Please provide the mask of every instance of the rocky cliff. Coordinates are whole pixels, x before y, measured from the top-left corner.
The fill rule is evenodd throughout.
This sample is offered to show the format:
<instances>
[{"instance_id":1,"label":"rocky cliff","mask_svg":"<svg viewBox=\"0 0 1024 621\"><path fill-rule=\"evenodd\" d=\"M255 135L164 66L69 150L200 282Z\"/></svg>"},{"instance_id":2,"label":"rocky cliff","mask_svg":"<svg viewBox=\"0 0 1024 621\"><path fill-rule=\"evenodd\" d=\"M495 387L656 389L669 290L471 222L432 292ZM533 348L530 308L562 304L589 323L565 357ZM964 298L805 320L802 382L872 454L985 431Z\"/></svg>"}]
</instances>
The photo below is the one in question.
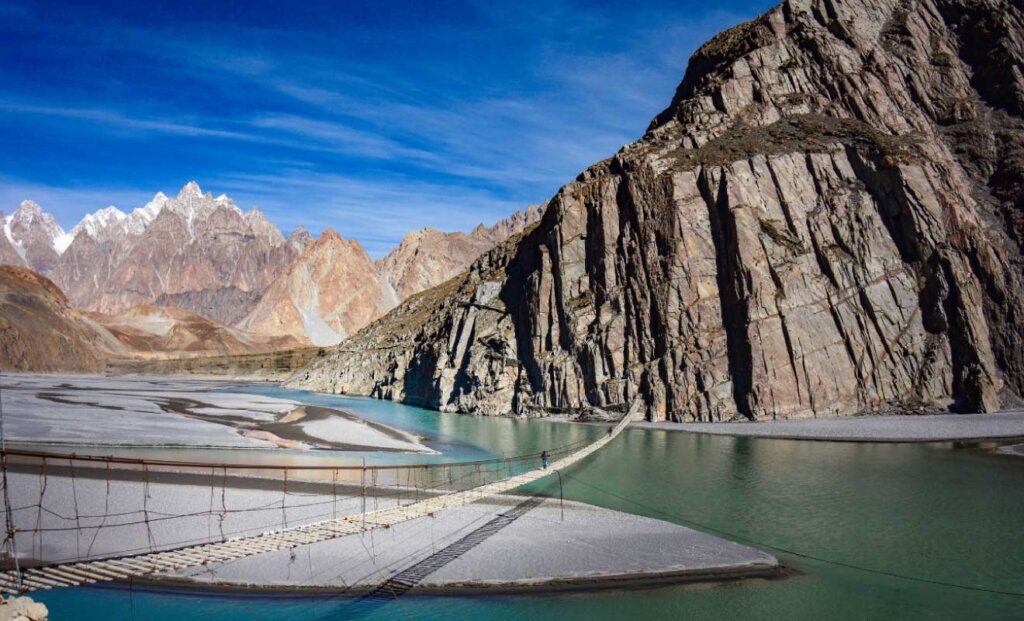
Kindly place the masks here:
<instances>
[{"instance_id":1,"label":"rocky cliff","mask_svg":"<svg viewBox=\"0 0 1024 621\"><path fill-rule=\"evenodd\" d=\"M525 210L516 212L508 218L501 220L490 227L479 225L469 233L457 232L445 232L429 228L407 234L391 252L376 263L379 271L388 281L402 301L415 294L440 284L461 273L479 256L511 236L519 233L540 219L546 205L532 205Z\"/></svg>"},{"instance_id":2,"label":"rocky cliff","mask_svg":"<svg viewBox=\"0 0 1024 621\"><path fill-rule=\"evenodd\" d=\"M1002 0L789 0L760 18L718 35L695 53L669 108L657 116L641 139L584 172L555 195L537 227L484 255L462 276L411 299L294 377L295 386L403 400L444 410L491 414L623 405L641 396L650 420L718 420L845 415L912 408L988 411L1017 398L1024 386L1024 267L1020 248L1024 227L1024 21L1019 3Z\"/></svg>"}]
</instances>

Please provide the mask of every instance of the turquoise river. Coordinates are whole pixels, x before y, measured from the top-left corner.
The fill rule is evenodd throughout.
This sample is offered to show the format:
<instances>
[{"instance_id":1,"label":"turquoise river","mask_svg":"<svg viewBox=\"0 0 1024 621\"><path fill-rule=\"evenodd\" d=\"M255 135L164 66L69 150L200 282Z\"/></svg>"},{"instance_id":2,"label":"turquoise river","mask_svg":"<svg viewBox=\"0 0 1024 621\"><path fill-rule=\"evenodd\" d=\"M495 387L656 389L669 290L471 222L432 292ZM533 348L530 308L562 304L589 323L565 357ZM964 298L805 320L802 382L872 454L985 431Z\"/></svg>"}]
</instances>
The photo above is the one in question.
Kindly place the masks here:
<instances>
[{"instance_id":1,"label":"turquoise river","mask_svg":"<svg viewBox=\"0 0 1024 621\"><path fill-rule=\"evenodd\" d=\"M536 595L473 597L407 596L396 602L365 609L347 599L160 591L116 588L76 588L39 593L55 621L220 619L241 621L281 619L551 620L694 619L1024 619L1024 459L980 450L909 444L838 443L722 437L680 432L631 430L569 472L564 487L565 498L677 522L726 536L776 554L791 571L784 579ZM434 459L460 460L529 452L601 433L602 428L543 421L498 420L433 412L386 402L319 395L256 385L245 390L349 409L363 416L424 435L443 455ZM383 459L424 459L375 453L350 457L378 464ZM557 481L543 483L530 491L558 495ZM301 457L312 460L334 459L322 454Z\"/></svg>"}]
</instances>

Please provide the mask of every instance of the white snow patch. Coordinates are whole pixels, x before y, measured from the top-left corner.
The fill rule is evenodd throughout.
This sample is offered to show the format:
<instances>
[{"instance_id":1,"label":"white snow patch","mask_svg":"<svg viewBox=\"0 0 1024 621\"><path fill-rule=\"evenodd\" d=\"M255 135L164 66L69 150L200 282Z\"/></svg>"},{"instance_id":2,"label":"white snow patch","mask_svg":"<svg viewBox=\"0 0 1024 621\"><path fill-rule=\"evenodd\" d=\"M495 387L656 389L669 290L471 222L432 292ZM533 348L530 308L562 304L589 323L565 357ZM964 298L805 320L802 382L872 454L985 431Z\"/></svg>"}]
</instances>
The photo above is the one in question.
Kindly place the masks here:
<instances>
[{"instance_id":1,"label":"white snow patch","mask_svg":"<svg viewBox=\"0 0 1024 621\"><path fill-rule=\"evenodd\" d=\"M8 241L14 248L23 261L27 263L26 252L22 243L14 238L11 228L11 223L14 215L9 215L4 218L3 227L5 236Z\"/></svg>"},{"instance_id":2,"label":"white snow patch","mask_svg":"<svg viewBox=\"0 0 1024 621\"><path fill-rule=\"evenodd\" d=\"M63 254L74 240L75 234L73 233L65 233L54 240L54 248L58 254Z\"/></svg>"},{"instance_id":3,"label":"white snow patch","mask_svg":"<svg viewBox=\"0 0 1024 621\"><path fill-rule=\"evenodd\" d=\"M154 220L160 213L168 201L170 199L161 192L158 192L151 201L141 208L136 209L134 213L138 213L140 218L148 224Z\"/></svg>"},{"instance_id":4,"label":"white snow patch","mask_svg":"<svg viewBox=\"0 0 1024 621\"><path fill-rule=\"evenodd\" d=\"M60 238L64 248L59 248L57 252L62 253L69 246L71 242L80 232L84 232L96 240L99 233L110 226L120 223L129 216L114 206L110 206L93 213L88 214L68 233L63 236L67 240Z\"/></svg>"},{"instance_id":5,"label":"white snow patch","mask_svg":"<svg viewBox=\"0 0 1024 621\"><path fill-rule=\"evenodd\" d=\"M139 234L145 230L160 214L170 199L161 192L158 192L151 201L141 208L136 208L129 216L126 224L128 231L135 234Z\"/></svg>"}]
</instances>

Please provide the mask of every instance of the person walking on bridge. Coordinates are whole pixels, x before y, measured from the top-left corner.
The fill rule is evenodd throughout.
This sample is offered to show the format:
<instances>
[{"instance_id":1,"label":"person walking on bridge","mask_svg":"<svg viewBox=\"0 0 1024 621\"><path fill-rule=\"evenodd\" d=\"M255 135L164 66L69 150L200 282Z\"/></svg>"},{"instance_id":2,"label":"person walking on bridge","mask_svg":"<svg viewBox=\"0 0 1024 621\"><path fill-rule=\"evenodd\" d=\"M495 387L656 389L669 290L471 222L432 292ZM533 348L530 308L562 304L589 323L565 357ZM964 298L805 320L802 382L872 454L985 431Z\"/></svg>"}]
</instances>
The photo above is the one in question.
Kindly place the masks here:
<instances>
[{"instance_id":1,"label":"person walking on bridge","mask_svg":"<svg viewBox=\"0 0 1024 621\"><path fill-rule=\"evenodd\" d=\"M547 469L549 464L549 458L548 454L546 450L543 450L541 456L542 463L544 469Z\"/></svg>"}]
</instances>

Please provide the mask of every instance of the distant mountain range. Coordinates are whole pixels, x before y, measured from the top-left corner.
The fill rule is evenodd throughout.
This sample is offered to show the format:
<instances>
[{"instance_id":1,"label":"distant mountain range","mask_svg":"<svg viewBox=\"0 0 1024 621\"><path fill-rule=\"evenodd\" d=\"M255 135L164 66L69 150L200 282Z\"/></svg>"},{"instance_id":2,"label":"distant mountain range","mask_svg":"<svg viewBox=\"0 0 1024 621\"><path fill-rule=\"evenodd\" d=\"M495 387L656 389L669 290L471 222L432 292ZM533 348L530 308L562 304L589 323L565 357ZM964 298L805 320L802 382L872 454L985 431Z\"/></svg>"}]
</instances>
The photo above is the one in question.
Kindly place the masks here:
<instances>
[{"instance_id":1,"label":"distant mountain range","mask_svg":"<svg viewBox=\"0 0 1024 621\"><path fill-rule=\"evenodd\" d=\"M410 233L387 257L374 262L356 240L346 240L329 228L315 241L303 227L286 236L258 210L242 211L226 194L215 198L193 181L186 184L174 198L158 192L149 203L128 213L111 206L87 215L68 232L36 203L25 200L12 215L2 217L4 235L0 239L0 264L24 267L46 276L66 294L70 306L109 317L152 314L154 307L172 307L265 337L286 337L298 344L329 345L338 343L413 294L436 285L463 271L476 257L510 235L521 231L541 217L541 207L532 207L490 227L479 226L470 233L446 233L431 229Z\"/></svg>"},{"instance_id":2,"label":"distant mountain range","mask_svg":"<svg viewBox=\"0 0 1024 621\"><path fill-rule=\"evenodd\" d=\"M102 371L109 362L136 360L264 353L300 347L301 343L290 336L267 336L244 331L180 309L140 306L117 315L81 311L73 307L62 291L49 279L23 267L0 265L0 368L5 371L26 371L47 372L62 371L93 372Z\"/></svg>"}]
</instances>

